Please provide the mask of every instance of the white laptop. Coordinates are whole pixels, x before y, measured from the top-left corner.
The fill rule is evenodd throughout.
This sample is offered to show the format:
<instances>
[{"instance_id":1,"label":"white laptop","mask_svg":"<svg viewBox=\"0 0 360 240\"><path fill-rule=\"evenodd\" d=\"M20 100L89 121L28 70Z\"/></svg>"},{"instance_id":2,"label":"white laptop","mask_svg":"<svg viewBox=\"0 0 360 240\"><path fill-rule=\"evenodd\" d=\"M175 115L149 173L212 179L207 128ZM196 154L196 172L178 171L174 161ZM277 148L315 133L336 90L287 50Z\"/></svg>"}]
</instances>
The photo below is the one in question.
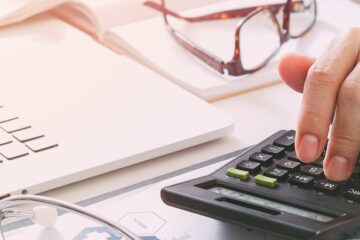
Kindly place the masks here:
<instances>
[{"instance_id":1,"label":"white laptop","mask_svg":"<svg viewBox=\"0 0 360 240\"><path fill-rule=\"evenodd\" d=\"M24 24L0 29L0 82L0 196L23 193L37 193L143 161L221 137L230 132L233 125L232 119L209 104L192 95L147 69L105 48L86 35L56 18L46 15L42 15Z\"/></svg>"}]
</instances>

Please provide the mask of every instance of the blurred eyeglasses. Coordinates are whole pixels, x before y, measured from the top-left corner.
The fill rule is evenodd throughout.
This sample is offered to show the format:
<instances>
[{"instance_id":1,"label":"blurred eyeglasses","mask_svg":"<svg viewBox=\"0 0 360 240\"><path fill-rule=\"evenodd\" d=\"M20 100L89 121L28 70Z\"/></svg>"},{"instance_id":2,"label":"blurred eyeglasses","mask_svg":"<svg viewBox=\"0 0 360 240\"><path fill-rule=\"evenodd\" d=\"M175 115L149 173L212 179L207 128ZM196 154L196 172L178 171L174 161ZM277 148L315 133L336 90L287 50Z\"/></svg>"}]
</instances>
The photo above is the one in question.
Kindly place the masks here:
<instances>
[{"instance_id":1,"label":"blurred eyeglasses","mask_svg":"<svg viewBox=\"0 0 360 240\"><path fill-rule=\"evenodd\" d=\"M50 240L70 240L80 240L89 239L106 240L110 239L115 240L137 240L138 238L127 229L119 224L114 223L87 210L76 205L53 199L39 196L24 195L22 196L16 196L7 198L0 201L0 229L2 240L39 240L43 239ZM18 228L14 230L8 230L7 227L16 224L19 220L23 221L29 220L33 223L26 227ZM58 217L59 212L63 214L60 219Z\"/></svg>"},{"instance_id":2,"label":"blurred eyeglasses","mask_svg":"<svg viewBox=\"0 0 360 240\"><path fill-rule=\"evenodd\" d=\"M291 38L300 38L312 28L316 21L317 9L316 0L289 0L267 5L242 8L210 13L198 16L183 16L166 7L167 5L165 0L161 0L161 4L150 1L146 1L144 5L161 12L168 30L178 43L209 66L221 74L233 76L238 76L255 72L266 65L276 54L279 50L281 46ZM231 61L224 61L224 60L192 42L184 35L175 29L168 18L172 18L190 23L241 18L243 19L237 24L235 32L235 47Z\"/></svg>"}]
</instances>

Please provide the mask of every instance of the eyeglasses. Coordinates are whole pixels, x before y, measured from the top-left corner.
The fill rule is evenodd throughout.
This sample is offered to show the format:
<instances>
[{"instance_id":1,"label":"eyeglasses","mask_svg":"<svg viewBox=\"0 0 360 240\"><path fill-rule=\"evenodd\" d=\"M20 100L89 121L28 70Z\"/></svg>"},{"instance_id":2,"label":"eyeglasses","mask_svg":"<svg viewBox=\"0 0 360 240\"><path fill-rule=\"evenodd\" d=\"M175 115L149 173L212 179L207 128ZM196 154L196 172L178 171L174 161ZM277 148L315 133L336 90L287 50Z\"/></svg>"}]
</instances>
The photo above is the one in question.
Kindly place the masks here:
<instances>
[{"instance_id":1,"label":"eyeglasses","mask_svg":"<svg viewBox=\"0 0 360 240\"><path fill-rule=\"evenodd\" d=\"M42 239L71 239L75 240L92 239L105 240L109 239L128 240L137 240L139 239L126 228L115 223L76 205L53 199L39 196L23 195L21 196L15 196L4 199L0 201L0 229L2 240L21 240L25 239L29 240ZM31 220L29 226L10 231L7 228L19 222L12 223L19 220ZM59 212L63 214L60 219L58 216ZM31 224L31 222L36 224Z\"/></svg>"},{"instance_id":2,"label":"eyeglasses","mask_svg":"<svg viewBox=\"0 0 360 240\"><path fill-rule=\"evenodd\" d=\"M286 2L261 6L242 8L216 12L199 16L183 16L167 8L165 0L161 0L161 4L150 1L146 1L144 5L156 10L162 12L165 23L170 33L178 43L199 59L216 71L223 75L238 76L255 72L266 65L276 54L279 50L281 46L291 38L297 38L301 37L309 31L313 26L316 20L317 10L316 0L287 0ZM235 31L235 47L232 59L227 62L209 52L192 42L170 24L169 17L191 23L207 21L235 19L236 18L244 18L238 24Z\"/></svg>"}]
</instances>

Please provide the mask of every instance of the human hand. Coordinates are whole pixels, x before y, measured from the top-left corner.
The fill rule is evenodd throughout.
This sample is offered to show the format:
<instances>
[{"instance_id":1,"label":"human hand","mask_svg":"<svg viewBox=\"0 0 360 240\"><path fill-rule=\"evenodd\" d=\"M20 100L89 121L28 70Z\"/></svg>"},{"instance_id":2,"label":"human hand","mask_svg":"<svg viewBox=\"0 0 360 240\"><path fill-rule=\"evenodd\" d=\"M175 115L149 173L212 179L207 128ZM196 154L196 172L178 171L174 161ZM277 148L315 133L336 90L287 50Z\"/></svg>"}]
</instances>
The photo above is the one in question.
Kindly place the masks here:
<instances>
[{"instance_id":1,"label":"human hand","mask_svg":"<svg viewBox=\"0 0 360 240\"><path fill-rule=\"evenodd\" d=\"M302 161L307 163L312 162L319 158L325 146L331 123L332 126L324 164L325 175L330 179L336 181L340 181L345 180L351 176L360 150L360 28L353 28L343 35L333 40L320 57L316 59L294 54L289 54L283 57L279 64L279 73L283 80L292 88L296 91L303 93L303 97L298 122L295 145L298 156Z\"/></svg>"}]
</instances>

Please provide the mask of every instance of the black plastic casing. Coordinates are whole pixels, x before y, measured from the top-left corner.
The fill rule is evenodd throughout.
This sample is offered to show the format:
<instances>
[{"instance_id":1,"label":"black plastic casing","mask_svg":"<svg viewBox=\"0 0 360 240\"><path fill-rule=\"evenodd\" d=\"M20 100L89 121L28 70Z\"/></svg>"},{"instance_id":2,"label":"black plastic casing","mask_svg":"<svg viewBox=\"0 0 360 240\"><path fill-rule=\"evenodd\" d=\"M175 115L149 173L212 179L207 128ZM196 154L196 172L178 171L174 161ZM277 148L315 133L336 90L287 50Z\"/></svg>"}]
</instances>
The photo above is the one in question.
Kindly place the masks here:
<instances>
[{"instance_id":1,"label":"black plastic casing","mask_svg":"<svg viewBox=\"0 0 360 240\"><path fill-rule=\"evenodd\" d=\"M161 192L161 196L164 202L168 205L213 218L241 225L248 228L276 235L290 239L306 239L333 240L346 239L360 227L360 203L349 201L343 197L341 192L336 195L319 194L316 190L299 188L294 187L287 183L283 184L281 183L274 189L269 188L257 185L253 182L253 176L247 181L242 181L227 177L226 172L228 168L235 167L238 162L243 160L247 160L253 152L259 152L263 146L271 143L287 131L283 130L278 132L262 142L243 153L233 161L210 175L164 188ZM335 219L325 223L274 209L269 208L252 203L243 202L239 200L232 199L210 191L208 189L216 186L220 186L251 195L302 209L329 216ZM227 155L224 159L228 159L232 156ZM232 157L237 156L235 152Z\"/></svg>"}]
</instances>

